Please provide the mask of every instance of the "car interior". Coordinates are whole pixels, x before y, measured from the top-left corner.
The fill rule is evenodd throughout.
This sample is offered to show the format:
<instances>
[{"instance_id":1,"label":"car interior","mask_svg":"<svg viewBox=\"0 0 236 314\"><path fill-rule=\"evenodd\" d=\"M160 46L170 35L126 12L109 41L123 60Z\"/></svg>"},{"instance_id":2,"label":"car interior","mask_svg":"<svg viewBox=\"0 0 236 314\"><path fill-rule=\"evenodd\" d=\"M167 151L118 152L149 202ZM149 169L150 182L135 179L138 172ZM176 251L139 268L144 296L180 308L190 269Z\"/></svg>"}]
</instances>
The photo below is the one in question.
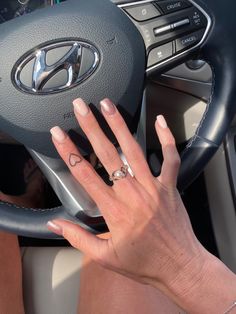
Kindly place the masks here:
<instances>
[{"instance_id":1,"label":"car interior","mask_svg":"<svg viewBox=\"0 0 236 314\"><path fill-rule=\"evenodd\" d=\"M26 188L23 173L24 165L29 159L33 159L47 180L45 184L45 207L40 209L24 208L0 202L0 229L18 234L22 252L24 297L26 314L76 314L82 253L74 249L64 240L51 233L46 227L46 221L59 217L74 221L93 233L105 232L107 228L98 208L72 176L57 154L52 144L49 129L55 125L60 125L71 137L85 157L89 160L93 152L84 135L77 124L72 109L72 100L79 96L87 101L90 105L104 131L116 146L122 158L126 162L113 135L99 113L99 100L110 97L117 105L131 131L143 149L153 175L158 176L162 160L161 149L154 128L155 119L158 114L164 115L175 137L182 163L179 175L178 187L189 214L195 233L202 244L212 253L221 259L232 271L236 272L236 98L236 44L234 38L236 23L234 16L235 1L229 0L227 6L223 1L207 0L140 0L2 0L0 4L0 149L0 192L11 195L22 195ZM101 177L109 184L109 176L98 161L94 167Z\"/></svg>"}]
</instances>

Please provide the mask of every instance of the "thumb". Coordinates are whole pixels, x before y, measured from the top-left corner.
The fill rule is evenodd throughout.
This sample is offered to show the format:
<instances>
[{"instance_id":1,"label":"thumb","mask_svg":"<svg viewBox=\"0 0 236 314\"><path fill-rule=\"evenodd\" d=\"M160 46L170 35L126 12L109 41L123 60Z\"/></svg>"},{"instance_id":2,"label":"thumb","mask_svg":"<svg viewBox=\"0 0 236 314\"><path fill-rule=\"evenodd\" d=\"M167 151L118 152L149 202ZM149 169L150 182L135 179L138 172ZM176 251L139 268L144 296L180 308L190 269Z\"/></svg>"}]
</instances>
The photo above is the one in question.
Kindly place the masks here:
<instances>
[{"instance_id":1,"label":"thumb","mask_svg":"<svg viewBox=\"0 0 236 314\"><path fill-rule=\"evenodd\" d=\"M61 235L70 242L71 245L75 248L82 251L82 252L101 264L106 264L106 262L109 252L108 240L102 239L92 234L84 229L80 226L68 221L59 219L57 220L49 221L47 224L47 228L51 231L59 235Z\"/></svg>"}]
</instances>

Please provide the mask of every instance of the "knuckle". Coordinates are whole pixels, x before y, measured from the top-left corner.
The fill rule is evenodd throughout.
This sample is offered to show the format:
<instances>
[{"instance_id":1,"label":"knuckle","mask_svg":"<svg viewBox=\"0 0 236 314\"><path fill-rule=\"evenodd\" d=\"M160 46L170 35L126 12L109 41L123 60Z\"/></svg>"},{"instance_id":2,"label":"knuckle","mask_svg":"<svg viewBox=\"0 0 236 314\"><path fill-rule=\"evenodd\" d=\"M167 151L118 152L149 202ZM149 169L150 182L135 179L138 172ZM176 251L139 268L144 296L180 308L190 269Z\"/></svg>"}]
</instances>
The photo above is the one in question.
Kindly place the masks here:
<instances>
[{"instance_id":1,"label":"knuckle","mask_svg":"<svg viewBox=\"0 0 236 314\"><path fill-rule=\"evenodd\" d=\"M169 134L168 138L171 142L175 144L176 140L175 142L175 137L174 136L169 129Z\"/></svg>"},{"instance_id":2,"label":"knuckle","mask_svg":"<svg viewBox=\"0 0 236 314\"><path fill-rule=\"evenodd\" d=\"M142 159L141 160L140 156L136 151L132 149L127 149L129 150L125 151L125 157L127 156L128 163L131 169L132 169L132 165L138 164L140 163L141 165Z\"/></svg>"},{"instance_id":3,"label":"knuckle","mask_svg":"<svg viewBox=\"0 0 236 314\"><path fill-rule=\"evenodd\" d=\"M70 243L73 247L77 249L81 249L82 241L81 242L81 237L76 232L70 233L72 232L65 232L64 236Z\"/></svg>"},{"instance_id":4,"label":"knuckle","mask_svg":"<svg viewBox=\"0 0 236 314\"><path fill-rule=\"evenodd\" d=\"M143 153L139 145L138 145L135 141L133 146L132 144L132 148L127 151L127 154L132 162L139 162L141 161L143 157Z\"/></svg>"},{"instance_id":5,"label":"knuckle","mask_svg":"<svg viewBox=\"0 0 236 314\"><path fill-rule=\"evenodd\" d=\"M97 122L93 116L94 115L89 115L86 120L82 122L84 123L82 124L84 132L85 132L87 136L91 136L96 133L100 130L100 128Z\"/></svg>"},{"instance_id":6,"label":"knuckle","mask_svg":"<svg viewBox=\"0 0 236 314\"><path fill-rule=\"evenodd\" d=\"M116 117L115 121L114 122L115 129L117 129L119 131L125 128L126 126L126 124L123 118L119 113Z\"/></svg>"},{"instance_id":7,"label":"knuckle","mask_svg":"<svg viewBox=\"0 0 236 314\"><path fill-rule=\"evenodd\" d=\"M181 159L178 153L177 153L173 155L172 161L172 165L177 168L180 167L181 163Z\"/></svg>"},{"instance_id":8,"label":"knuckle","mask_svg":"<svg viewBox=\"0 0 236 314\"><path fill-rule=\"evenodd\" d=\"M86 163L84 163L84 164L79 170L78 174L79 180L85 184L89 184L93 182L93 177L94 175L90 166Z\"/></svg>"},{"instance_id":9,"label":"knuckle","mask_svg":"<svg viewBox=\"0 0 236 314\"><path fill-rule=\"evenodd\" d=\"M117 151L114 146L112 146L108 149L104 149L98 152L97 153L98 158L100 159L102 163L109 164L111 164L117 161L118 154Z\"/></svg>"},{"instance_id":10,"label":"knuckle","mask_svg":"<svg viewBox=\"0 0 236 314\"><path fill-rule=\"evenodd\" d=\"M174 137L171 137L166 141L165 146L176 147L176 142Z\"/></svg>"},{"instance_id":11,"label":"knuckle","mask_svg":"<svg viewBox=\"0 0 236 314\"><path fill-rule=\"evenodd\" d=\"M179 158L179 154L176 146L175 143L172 143L168 142L163 148L163 149L167 155L169 155L172 159L177 158L175 159Z\"/></svg>"}]
</instances>

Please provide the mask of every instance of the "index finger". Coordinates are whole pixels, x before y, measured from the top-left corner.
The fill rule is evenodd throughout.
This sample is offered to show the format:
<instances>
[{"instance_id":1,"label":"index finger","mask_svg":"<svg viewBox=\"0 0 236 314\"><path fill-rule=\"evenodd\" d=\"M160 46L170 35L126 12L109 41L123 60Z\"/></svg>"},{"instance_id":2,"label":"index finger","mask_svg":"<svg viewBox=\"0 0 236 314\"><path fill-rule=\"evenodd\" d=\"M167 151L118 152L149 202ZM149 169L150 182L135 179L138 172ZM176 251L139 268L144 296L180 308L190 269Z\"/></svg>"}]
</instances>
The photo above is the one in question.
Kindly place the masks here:
<instances>
[{"instance_id":1,"label":"index finger","mask_svg":"<svg viewBox=\"0 0 236 314\"><path fill-rule=\"evenodd\" d=\"M112 212L111 207L112 201L114 197L112 189L108 186L96 172L89 162L85 160L69 137L60 127L57 126L51 129L52 139L55 146L59 154L64 161L68 167L71 173L75 178L82 186L90 196L95 202L101 211L102 214L106 220L110 221Z\"/></svg>"}]
</instances>

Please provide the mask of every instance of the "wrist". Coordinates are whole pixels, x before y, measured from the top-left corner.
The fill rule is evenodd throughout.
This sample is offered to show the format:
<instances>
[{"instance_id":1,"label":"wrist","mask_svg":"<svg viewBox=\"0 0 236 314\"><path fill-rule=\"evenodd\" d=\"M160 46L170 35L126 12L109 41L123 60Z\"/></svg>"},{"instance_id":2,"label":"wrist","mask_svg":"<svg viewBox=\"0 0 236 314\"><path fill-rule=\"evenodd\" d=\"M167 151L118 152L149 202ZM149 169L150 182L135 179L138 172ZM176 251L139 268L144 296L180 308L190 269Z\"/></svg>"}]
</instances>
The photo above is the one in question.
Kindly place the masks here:
<instances>
[{"instance_id":1,"label":"wrist","mask_svg":"<svg viewBox=\"0 0 236 314\"><path fill-rule=\"evenodd\" d=\"M236 276L219 260L206 251L202 255L184 268L182 273L177 276L168 287L168 290L172 298L177 304L190 313L216 313L223 314L232 305L236 298ZM231 314L236 313L236 309L234 309Z\"/></svg>"}]
</instances>

